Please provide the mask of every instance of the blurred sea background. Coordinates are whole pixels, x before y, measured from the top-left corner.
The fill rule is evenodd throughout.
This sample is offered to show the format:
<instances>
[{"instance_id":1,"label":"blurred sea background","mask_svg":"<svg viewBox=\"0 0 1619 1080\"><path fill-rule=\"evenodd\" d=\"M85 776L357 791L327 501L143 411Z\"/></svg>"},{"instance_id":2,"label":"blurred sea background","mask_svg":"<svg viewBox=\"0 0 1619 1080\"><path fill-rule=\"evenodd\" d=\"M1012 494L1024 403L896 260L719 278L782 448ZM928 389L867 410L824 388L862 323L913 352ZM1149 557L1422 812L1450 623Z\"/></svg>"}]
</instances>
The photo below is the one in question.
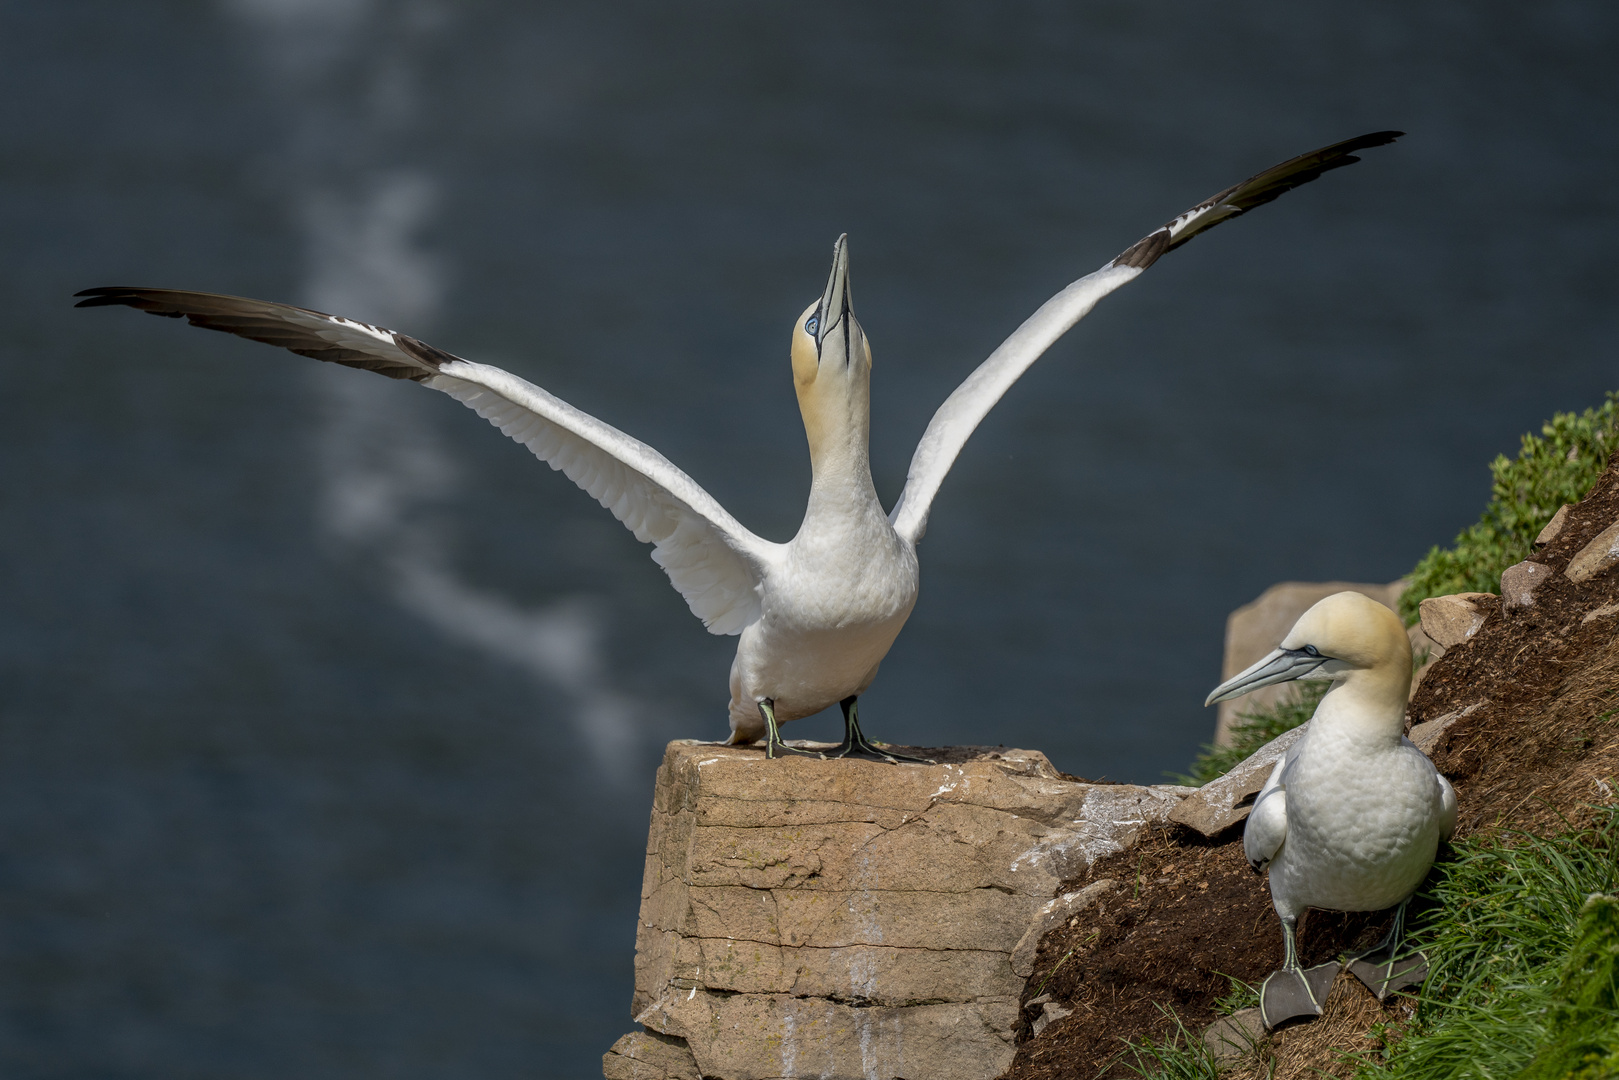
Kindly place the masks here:
<instances>
[{"instance_id":1,"label":"blurred sea background","mask_svg":"<svg viewBox=\"0 0 1619 1080\"><path fill-rule=\"evenodd\" d=\"M511 3L489 0L0 1L0 369L0 546L0 1073L9 1078L591 1077L628 1016L638 891L653 772L667 739L723 737L732 639L707 636L640 545L593 501L446 396L122 310L73 311L69 294L91 285L157 285L286 300L398 328L461 356L505 366L661 449L760 535L785 541L798 526L810 474L786 356L790 322L822 289L834 237L850 233L855 307L875 346L873 459L879 492L891 503L926 420L957 382L1045 298L1197 200L1293 154L1381 127L1411 134L1170 256L1083 321L1010 392L970 442L942 490L922 551L922 599L861 707L868 730L889 741L1031 746L1079 775L1155 783L1211 738L1224 616L1279 579L1391 581L1476 517L1488 496L1487 462L1555 411L1588 408L1619 383L1614 354L1619 7L1593 2L1180 5L1169 3ZM837 737L836 712L792 724L789 737Z\"/></svg>"}]
</instances>

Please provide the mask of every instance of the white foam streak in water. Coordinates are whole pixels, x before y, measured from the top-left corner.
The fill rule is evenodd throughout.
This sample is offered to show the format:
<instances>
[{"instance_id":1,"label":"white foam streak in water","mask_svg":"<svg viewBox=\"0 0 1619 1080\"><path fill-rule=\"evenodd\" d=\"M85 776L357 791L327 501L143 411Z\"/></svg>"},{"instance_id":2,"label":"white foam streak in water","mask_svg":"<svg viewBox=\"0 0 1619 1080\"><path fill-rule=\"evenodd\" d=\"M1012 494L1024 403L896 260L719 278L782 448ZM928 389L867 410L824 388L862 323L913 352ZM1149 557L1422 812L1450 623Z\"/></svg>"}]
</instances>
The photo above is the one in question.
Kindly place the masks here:
<instances>
[{"instance_id":1,"label":"white foam streak in water","mask_svg":"<svg viewBox=\"0 0 1619 1080\"><path fill-rule=\"evenodd\" d=\"M456 571L447 542L425 512L453 492L459 471L428 420L399 388L369 375L320 366L307 377L324 408L316 445L320 489L316 507L319 527L336 545L379 569L394 600L453 640L516 666L545 688L566 697L569 720L606 773L623 779L634 737L633 702L610 689L604 657L605 616L599 601L575 595L534 610L472 586ZM332 170L315 161L300 174L309 178L294 200L307 244L303 304L418 334L435 318L444 293L444 263L418 239L435 210L439 191L432 175L420 168L393 168L332 182ZM401 10L369 0L227 0L227 9L264 32L265 72L296 115L288 151L318 157L341 113L319 96L338 92L329 77L346 63L363 63L372 23L403 14L426 26L432 7L406 4ZM386 65L375 65L376 86L361 110L361 123L383 131L407 125L413 95L408 60L395 48Z\"/></svg>"}]
</instances>

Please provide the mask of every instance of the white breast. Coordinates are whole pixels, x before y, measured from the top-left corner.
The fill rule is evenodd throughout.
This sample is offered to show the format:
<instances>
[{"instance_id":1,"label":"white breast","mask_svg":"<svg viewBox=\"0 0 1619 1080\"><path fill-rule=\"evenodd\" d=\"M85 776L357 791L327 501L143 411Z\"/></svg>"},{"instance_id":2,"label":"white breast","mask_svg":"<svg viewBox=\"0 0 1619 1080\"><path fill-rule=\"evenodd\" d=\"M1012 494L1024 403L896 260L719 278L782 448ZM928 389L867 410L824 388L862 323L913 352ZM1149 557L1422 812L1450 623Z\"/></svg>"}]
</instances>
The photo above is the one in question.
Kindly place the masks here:
<instances>
[{"instance_id":1,"label":"white breast","mask_svg":"<svg viewBox=\"0 0 1619 1080\"><path fill-rule=\"evenodd\" d=\"M780 569L769 576L762 587L761 618L743 631L731 675L731 728L739 736L759 737L764 731L756 701L770 696L779 722L807 716L866 689L913 608L918 592L918 569L914 548L898 537L883 518L854 528L805 528L791 544Z\"/></svg>"},{"instance_id":2,"label":"white breast","mask_svg":"<svg viewBox=\"0 0 1619 1080\"><path fill-rule=\"evenodd\" d=\"M1394 744L1314 724L1304 747L1283 775L1287 802L1287 837L1270 870L1271 891L1279 914L1294 914L1309 906L1348 911L1379 910L1395 905L1413 893L1432 864L1441 832L1439 780L1432 763L1406 739Z\"/></svg>"}]
</instances>

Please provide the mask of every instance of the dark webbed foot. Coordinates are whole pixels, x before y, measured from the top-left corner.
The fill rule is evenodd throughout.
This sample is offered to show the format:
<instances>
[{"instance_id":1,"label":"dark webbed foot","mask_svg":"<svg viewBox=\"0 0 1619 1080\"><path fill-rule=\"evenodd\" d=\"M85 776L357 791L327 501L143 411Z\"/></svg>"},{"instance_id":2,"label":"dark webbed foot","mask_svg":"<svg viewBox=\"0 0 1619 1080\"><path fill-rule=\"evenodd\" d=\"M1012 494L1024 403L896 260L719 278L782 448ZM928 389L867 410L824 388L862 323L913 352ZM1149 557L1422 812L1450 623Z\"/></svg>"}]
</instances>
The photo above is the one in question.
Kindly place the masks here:
<instances>
[{"instance_id":1,"label":"dark webbed foot","mask_svg":"<svg viewBox=\"0 0 1619 1080\"><path fill-rule=\"evenodd\" d=\"M857 696L851 696L840 702L845 724L845 736L839 746L828 752L827 756L833 758L852 756L867 757L897 764L904 762L924 764L936 764L931 760L879 749L867 740L859 726L857 710Z\"/></svg>"},{"instance_id":2,"label":"dark webbed foot","mask_svg":"<svg viewBox=\"0 0 1619 1080\"><path fill-rule=\"evenodd\" d=\"M1284 959L1282 968L1268 976L1261 987L1260 1000L1261 1019L1268 1030L1288 1020L1300 1017L1314 1018L1320 1015L1332 983L1340 969L1339 963L1331 962L1307 969L1302 969L1298 963L1296 941L1297 916L1281 916L1284 941Z\"/></svg>"},{"instance_id":3,"label":"dark webbed foot","mask_svg":"<svg viewBox=\"0 0 1619 1080\"><path fill-rule=\"evenodd\" d=\"M820 759L824 759L827 755L814 751L803 750L789 746L782 741L779 734L779 727L774 715L773 698L760 700L758 707L767 724L766 759L773 759L788 753Z\"/></svg>"},{"instance_id":4,"label":"dark webbed foot","mask_svg":"<svg viewBox=\"0 0 1619 1080\"><path fill-rule=\"evenodd\" d=\"M1335 962L1329 962L1309 969L1284 968L1270 974L1262 984L1260 998L1261 1018L1268 1030L1294 1017L1318 1017L1341 965Z\"/></svg>"},{"instance_id":5,"label":"dark webbed foot","mask_svg":"<svg viewBox=\"0 0 1619 1080\"><path fill-rule=\"evenodd\" d=\"M1357 978L1382 1002L1391 993L1423 984L1427 976L1428 967L1425 955L1417 951L1400 958L1398 954L1403 935L1404 914L1408 901L1403 901L1396 909L1394 920L1388 933L1378 944L1351 960L1348 966L1351 973Z\"/></svg>"},{"instance_id":6,"label":"dark webbed foot","mask_svg":"<svg viewBox=\"0 0 1619 1080\"><path fill-rule=\"evenodd\" d=\"M1351 961L1348 966L1351 973L1357 978L1382 1002L1389 994L1420 985L1427 979L1428 965L1425 955L1419 951L1397 959L1379 958L1372 960L1358 958Z\"/></svg>"}]
</instances>

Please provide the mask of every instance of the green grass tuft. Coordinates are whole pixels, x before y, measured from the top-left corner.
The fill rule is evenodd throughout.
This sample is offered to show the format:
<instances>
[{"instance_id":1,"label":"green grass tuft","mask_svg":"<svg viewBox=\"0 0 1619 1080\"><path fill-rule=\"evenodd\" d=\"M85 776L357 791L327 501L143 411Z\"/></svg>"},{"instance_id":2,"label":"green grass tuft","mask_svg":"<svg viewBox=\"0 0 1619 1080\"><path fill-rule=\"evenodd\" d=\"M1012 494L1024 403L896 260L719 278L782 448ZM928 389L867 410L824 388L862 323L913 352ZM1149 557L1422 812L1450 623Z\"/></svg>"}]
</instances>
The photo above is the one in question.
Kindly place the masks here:
<instances>
[{"instance_id":1,"label":"green grass tuft","mask_svg":"<svg viewBox=\"0 0 1619 1080\"><path fill-rule=\"evenodd\" d=\"M1499 456L1491 463L1492 497L1480 520L1459 534L1449 549L1432 548L1410 575L1411 585L1400 598L1400 613L1409 626L1417 621L1419 602L1425 598L1461 592L1498 592L1501 571L1531 555L1533 539L1562 504L1579 502L1600 475L1610 454L1619 446L1619 392L1609 392L1603 405L1580 414L1559 413L1541 427L1542 435L1524 434L1517 459Z\"/></svg>"},{"instance_id":2,"label":"green grass tuft","mask_svg":"<svg viewBox=\"0 0 1619 1080\"><path fill-rule=\"evenodd\" d=\"M1325 681L1295 682L1291 695L1274 704L1239 713L1231 728L1232 744L1223 748L1207 743L1186 774L1170 774L1177 783L1199 786L1223 775L1274 738L1310 719L1331 684Z\"/></svg>"},{"instance_id":3,"label":"green grass tuft","mask_svg":"<svg viewBox=\"0 0 1619 1080\"><path fill-rule=\"evenodd\" d=\"M1151 1080L1215 1080L1221 1069L1221 1061L1204 1045L1201 1034L1189 1030L1174 1011L1159 1004L1158 1009L1174 1023L1174 1031L1165 1038L1154 1040L1124 1040L1126 1049L1113 1061L1121 1062L1139 1076ZM1213 1004L1218 1016L1227 1016L1244 1008L1257 1007L1259 1003L1259 988L1229 976L1231 991Z\"/></svg>"},{"instance_id":4,"label":"green grass tuft","mask_svg":"<svg viewBox=\"0 0 1619 1080\"><path fill-rule=\"evenodd\" d=\"M1438 864L1428 894L1436 903L1418 915L1411 940L1426 951L1432 967L1412 1029L1379 1061L1367 1060L1356 1080L1482 1080L1619 1077L1619 1015L1613 1008L1615 968L1619 960L1619 906L1610 897L1590 898L1619 891L1619 810L1608 809L1595 827L1549 839L1517 834L1459 843L1453 860Z\"/></svg>"},{"instance_id":5,"label":"green grass tuft","mask_svg":"<svg viewBox=\"0 0 1619 1080\"><path fill-rule=\"evenodd\" d=\"M1190 1030L1173 1011L1160 1005L1159 1010L1173 1022L1175 1030L1163 1040L1124 1040L1126 1049L1113 1061L1122 1063L1138 1076L1150 1080L1217 1080L1221 1063L1204 1044L1199 1034Z\"/></svg>"},{"instance_id":6,"label":"green grass tuft","mask_svg":"<svg viewBox=\"0 0 1619 1080\"><path fill-rule=\"evenodd\" d=\"M1548 1018L1549 1037L1521 1076L1523 1080L1560 1080L1565 1077L1619 1076L1619 957L1619 898L1594 892L1585 902L1576 931L1576 941L1563 962L1560 982Z\"/></svg>"},{"instance_id":7,"label":"green grass tuft","mask_svg":"<svg viewBox=\"0 0 1619 1080\"><path fill-rule=\"evenodd\" d=\"M1260 987L1256 984L1250 984L1229 975L1225 977L1230 981L1230 990L1213 1004L1216 1013L1221 1016L1226 1016L1247 1008L1257 1008L1260 1004Z\"/></svg>"}]
</instances>

